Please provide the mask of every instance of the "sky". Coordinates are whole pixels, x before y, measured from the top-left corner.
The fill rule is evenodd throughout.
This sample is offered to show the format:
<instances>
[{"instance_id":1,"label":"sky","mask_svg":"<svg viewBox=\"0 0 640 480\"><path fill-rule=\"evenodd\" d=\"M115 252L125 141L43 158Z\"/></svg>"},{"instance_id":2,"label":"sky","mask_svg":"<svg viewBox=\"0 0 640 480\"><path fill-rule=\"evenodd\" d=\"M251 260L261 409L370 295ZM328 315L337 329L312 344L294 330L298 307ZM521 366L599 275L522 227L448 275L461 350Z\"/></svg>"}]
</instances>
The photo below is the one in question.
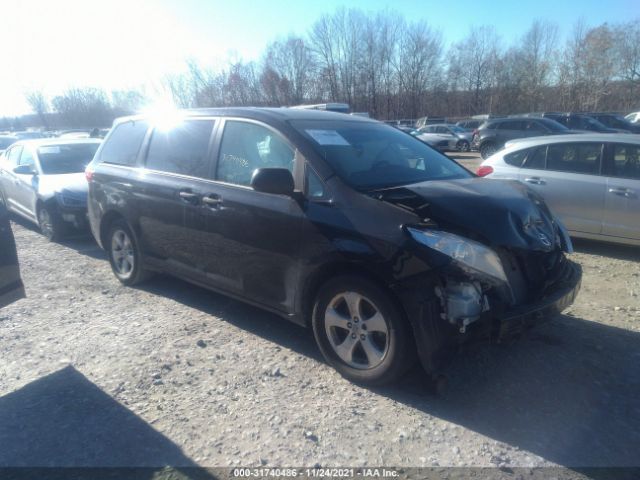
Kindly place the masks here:
<instances>
[{"instance_id":1,"label":"sky","mask_svg":"<svg viewBox=\"0 0 640 480\"><path fill-rule=\"evenodd\" d=\"M30 109L23 97L27 91L40 90L50 97L72 86L92 86L112 90L143 87L149 92L157 91L162 78L168 74L183 71L188 58L209 66L222 65L232 59L259 60L266 45L275 39L292 34L303 35L321 15L333 12L340 7L357 8L367 12L390 10L398 12L408 20L424 20L432 27L441 31L446 46L463 38L473 26L494 25L506 45L518 39L536 18L552 20L559 25L561 35L568 35L574 23L581 17L589 25L623 22L640 16L640 0L394 0L42 0L3 0L1 8L0 49L3 66L0 70L0 117L28 113Z\"/></svg>"}]
</instances>

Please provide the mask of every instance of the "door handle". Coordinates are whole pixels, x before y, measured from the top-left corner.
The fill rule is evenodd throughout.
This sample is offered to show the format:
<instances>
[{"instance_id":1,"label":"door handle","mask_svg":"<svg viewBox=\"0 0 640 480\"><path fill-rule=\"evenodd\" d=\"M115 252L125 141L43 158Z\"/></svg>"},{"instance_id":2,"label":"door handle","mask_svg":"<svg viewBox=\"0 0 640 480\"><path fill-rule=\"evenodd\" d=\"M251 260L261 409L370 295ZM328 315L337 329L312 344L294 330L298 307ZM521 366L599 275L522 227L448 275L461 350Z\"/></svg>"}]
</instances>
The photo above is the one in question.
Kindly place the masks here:
<instances>
[{"instance_id":1,"label":"door handle","mask_svg":"<svg viewBox=\"0 0 640 480\"><path fill-rule=\"evenodd\" d=\"M211 195L204 196L202 199L203 204L213 208L217 208L218 206L222 204L222 199L219 195L215 194L211 194Z\"/></svg>"},{"instance_id":2,"label":"door handle","mask_svg":"<svg viewBox=\"0 0 640 480\"><path fill-rule=\"evenodd\" d=\"M192 192L186 191L180 191L179 193L179 197L180 197L182 201L192 204L196 203L199 197L198 195Z\"/></svg>"},{"instance_id":3,"label":"door handle","mask_svg":"<svg viewBox=\"0 0 640 480\"><path fill-rule=\"evenodd\" d=\"M546 183L544 180L538 177L528 177L530 178L525 178L525 182L538 185L545 185Z\"/></svg>"},{"instance_id":4,"label":"door handle","mask_svg":"<svg viewBox=\"0 0 640 480\"><path fill-rule=\"evenodd\" d=\"M636 197L635 192L632 190L625 188L610 188L608 189L609 193L610 193L628 198L632 198Z\"/></svg>"}]
</instances>

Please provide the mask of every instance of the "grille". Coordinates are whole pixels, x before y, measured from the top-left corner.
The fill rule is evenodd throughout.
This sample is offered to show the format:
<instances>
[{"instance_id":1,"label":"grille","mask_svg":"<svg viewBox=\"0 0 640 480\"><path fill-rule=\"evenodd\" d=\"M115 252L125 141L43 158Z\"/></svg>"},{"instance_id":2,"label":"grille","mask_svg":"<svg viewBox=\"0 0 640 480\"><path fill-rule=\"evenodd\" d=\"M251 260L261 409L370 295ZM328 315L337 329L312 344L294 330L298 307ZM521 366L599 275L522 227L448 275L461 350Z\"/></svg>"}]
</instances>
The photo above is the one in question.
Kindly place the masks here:
<instances>
[{"instance_id":1,"label":"grille","mask_svg":"<svg viewBox=\"0 0 640 480\"><path fill-rule=\"evenodd\" d=\"M544 293L547 286L556 282L562 268L563 258L563 253L559 250L551 252L537 252L533 251L523 252L516 252L505 250L499 253L517 305L539 299Z\"/></svg>"}]
</instances>

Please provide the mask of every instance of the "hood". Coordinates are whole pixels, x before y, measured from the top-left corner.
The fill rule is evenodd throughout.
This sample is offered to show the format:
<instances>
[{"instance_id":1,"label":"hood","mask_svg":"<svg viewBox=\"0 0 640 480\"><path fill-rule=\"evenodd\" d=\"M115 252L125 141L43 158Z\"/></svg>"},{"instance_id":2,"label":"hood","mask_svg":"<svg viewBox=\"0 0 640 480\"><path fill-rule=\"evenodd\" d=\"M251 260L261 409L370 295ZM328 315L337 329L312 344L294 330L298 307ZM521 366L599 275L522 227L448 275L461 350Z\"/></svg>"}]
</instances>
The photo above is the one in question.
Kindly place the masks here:
<instances>
[{"instance_id":1,"label":"hood","mask_svg":"<svg viewBox=\"0 0 640 480\"><path fill-rule=\"evenodd\" d=\"M414 210L416 214L434 221L443 228L469 235L476 236L494 246L543 251L550 251L558 247L559 238L554 219L541 197L526 186L516 181L472 178L468 179L444 181L430 181L385 191L381 199Z\"/></svg>"},{"instance_id":2,"label":"hood","mask_svg":"<svg viewBox=\"0 0 640 480\"><path fill-rule=\"evenodd\" d=\"M586 130L571 129L567 129L569 130L562 131L558 131L550 132L549 135L556 135L575 134L583 134L588 132L592 133Z\"/></svg>"},{"instance_id":3,"label":"hood","mask_svg":"<svg viewBox=\"0 0 640 480\"><path fill-rule=\"evenodd\" d=\"M74 173L72 174L48 175L42 175L38 176L38 192L43 196L50 196L56 193L61 193L63 190L72 194L77 194L77 196L86 196L88 189L88 184L84 173Z\"/></svg>"},{"instance_id":4,"label":"hood","mask_svg":"<svg viewBox=\"0 0 640 480\"><path fill-rule=\"evenodd\" d=\"M464 139L470 142L472 139L473 133L472 135L472 132L465 131L467 132L458 132L454 135L459 138Z\"/></svg>"}]
</instances>

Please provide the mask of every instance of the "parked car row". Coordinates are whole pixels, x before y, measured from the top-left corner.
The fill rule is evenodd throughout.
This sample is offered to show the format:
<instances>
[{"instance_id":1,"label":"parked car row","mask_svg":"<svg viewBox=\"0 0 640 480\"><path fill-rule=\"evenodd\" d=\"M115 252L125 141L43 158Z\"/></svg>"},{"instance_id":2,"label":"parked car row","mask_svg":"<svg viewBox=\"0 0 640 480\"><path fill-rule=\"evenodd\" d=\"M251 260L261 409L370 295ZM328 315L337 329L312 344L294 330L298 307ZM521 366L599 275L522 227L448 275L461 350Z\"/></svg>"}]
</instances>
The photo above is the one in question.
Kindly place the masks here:
<instances>
[{"instance_id":1,"label":"parked car row","mask_svg":"<svg viewBox=\"0 0 640 480\"><path fill-rule=\"evenodd\" d=\"M52 131L29 131L7 132L0 132L0 154L13 143L14 143L20 140L52 138L104 138L110 129L107 128L92 128L88 129L76 129Z\"/></svg>"},{"instance_id":2,"label":"parked car row","mask_svg":"<svg viewBox=\"0 0 640 480\"><path fill-rule=\"evenodd\" d=\"M83 140L32 141L15 143L2 158L2 191L10 210L39 223L46 236L56 214L66 221L69 207L81 207L80 186L75 183L88 157L94 157L85 171L89 223L95 239L107 252L115 277L125 285L134 285L156 272L165 272L266 309L313 330L316 341L327 362L352 381L373 385L394 381L417 359L434 376L455 344L477 337L504 339L572 304L580 285L581 269L565 257L572 244L563 226L536 194L519 183L480 179L414 137L377 121L334 113L288 109L208 109L185 112L171 119L140 116L119 119L103 142Z\"/></svg>"}]
</instances>

